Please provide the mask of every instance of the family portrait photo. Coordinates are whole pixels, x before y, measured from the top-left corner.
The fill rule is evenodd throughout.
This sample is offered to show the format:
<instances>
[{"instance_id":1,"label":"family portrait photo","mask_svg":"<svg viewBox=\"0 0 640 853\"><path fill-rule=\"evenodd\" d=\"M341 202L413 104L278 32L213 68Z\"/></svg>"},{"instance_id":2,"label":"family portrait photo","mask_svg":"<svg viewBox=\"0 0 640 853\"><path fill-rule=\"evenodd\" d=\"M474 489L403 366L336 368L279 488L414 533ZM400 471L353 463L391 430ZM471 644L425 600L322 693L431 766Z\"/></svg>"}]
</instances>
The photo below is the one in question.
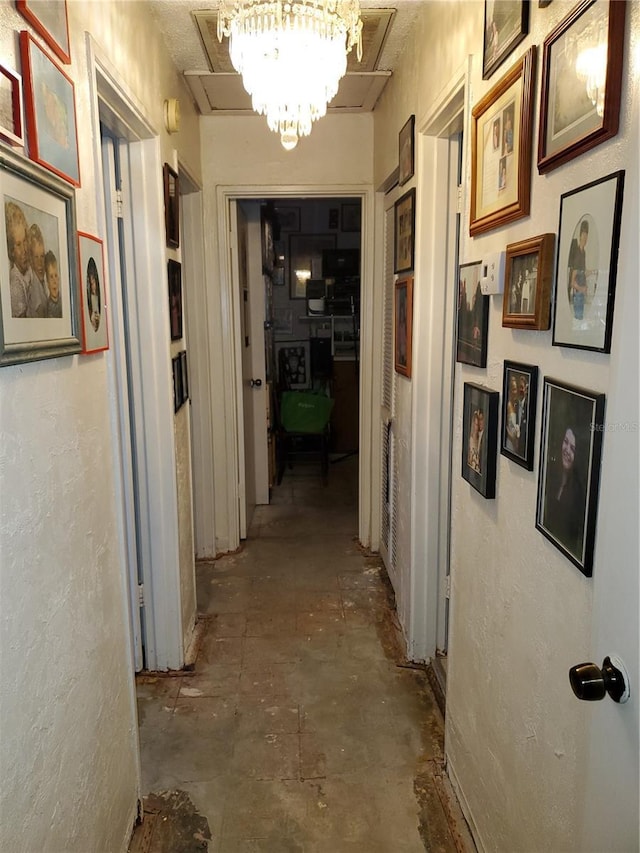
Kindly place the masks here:
<instances>
[{"instance_id":1,"label":"family portrait photo","mask_svg":"<svg viewBox=\"0 0 640 853\"><path fill-rule=\"evenodd\" d=\"M536 520L536 527L572 562L588 577L592 572L604 413L605 395L568 385L545 377L544 385L542 427Z\"/></svg>"},{"instance_id":2,"label":"family portrait photo","mask_svg":"<svg viewBox=\"0 0 640 853\"><path fill-rule=\"evenodd\" d=\"M505 361L503 383L503 402L501 428L501 453L528 470L533 470L534 444L538 372L538 368L534 366Z\"/></svg>"},{"instance_id":3,"label":"family portrait photo","mask_svg":"<svg viewBox=\"0 0 640 853\"><path fill-rule=\"evenodd\" d=\"M497 455L498 392L473 383L464 383L462 448L462 476L466 480L487 499L495 498L495 490Z\"/></svg>"},{"instance_id":4,"label":"family portrait photo","mask_svg":"<svg viewBox=\"0 0 640 853\"><path fill-rule=\"evenodd\" d=\"M533 330L545 330L549 328L550 322L551 294L555 244L555 234L547 233L508 245L506 253L505 282L503 301L503 327L518 328L527 328Z\"/></svg>"}]
</instances>

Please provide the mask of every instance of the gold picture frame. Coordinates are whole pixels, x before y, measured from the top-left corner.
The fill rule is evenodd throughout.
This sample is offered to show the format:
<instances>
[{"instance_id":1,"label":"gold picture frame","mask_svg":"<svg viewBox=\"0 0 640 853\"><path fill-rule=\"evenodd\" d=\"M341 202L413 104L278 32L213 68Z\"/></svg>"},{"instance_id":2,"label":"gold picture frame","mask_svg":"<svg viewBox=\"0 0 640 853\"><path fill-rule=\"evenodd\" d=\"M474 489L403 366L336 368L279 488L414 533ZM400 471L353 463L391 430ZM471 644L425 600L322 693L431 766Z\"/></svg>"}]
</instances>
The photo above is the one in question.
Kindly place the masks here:
<instances>
[{"instance_id":1,"label":"gold picture frame","mask_svg":"<svg viewBox=\"0 0 640 853\"><path fill-rule=\"evenodd\" d=\"M536 60L536 47L532 46L527 52L472 109L472 151L471 174L470 235L473 236L529 215L530 209L532 138Z\"/></svg>"}]
</instances>

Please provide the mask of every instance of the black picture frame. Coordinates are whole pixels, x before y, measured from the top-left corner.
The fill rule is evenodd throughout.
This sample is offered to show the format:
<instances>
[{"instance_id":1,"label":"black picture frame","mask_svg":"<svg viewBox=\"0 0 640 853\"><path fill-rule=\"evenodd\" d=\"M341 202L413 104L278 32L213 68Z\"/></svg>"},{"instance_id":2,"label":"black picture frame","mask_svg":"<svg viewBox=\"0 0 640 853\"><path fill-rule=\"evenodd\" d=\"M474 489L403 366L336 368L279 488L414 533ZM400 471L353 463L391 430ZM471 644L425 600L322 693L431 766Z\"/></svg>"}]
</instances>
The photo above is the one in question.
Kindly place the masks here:
<instances>
[{"instance_id":1,"label":"black picture frame","mask_svg":"<svg viewBox=\"0 0 640 853\"><path fill-rule=\"evenodd\" d=\"M166 244L167 248L179 248L180 203L179 186L179 175L168 163L164 163L163 170L164 203L165 213L165 222Z\"/></svg>"},{"instance_id":2,"label":"black picture frame","mask_svg":"<svg viewBox=\"0 0 640 853\"><path fill-rule=\"evenodd\" d=\"M167 263L168 267L168 285L169 305L170 333L172 341L178 340L183 337L183 317L182 294L181 271L181 264L171 258Z\"/></svg>"},{"instance_id":3,"label":"black picture frame","mask_svg":"<svg viewBox=\"0 0 640 853\"><path fill-rule=\"evenodd\" d=\"M486 499L494 499L496 491L497 443L499 392L475 383L465 382L464 386L462 440L462 477Z\"/></svg>"},{"instance_id":4,"label":"black picture frame","mask_svg":"<svg viewBox=\"0 0 640 853\"><path fill-rule=\"evenodd\" d=\"M414 270L415 246L415 221L416 191L413 187L396 201L394 207L394 273L402 273Z\"/></svg>"},{"instance_id":5,"label":"black picture frame","mask_svg":"<svg viewBox=\"0 0 640 853\"><path fill-rule=\"evenodd\" d=\"M532 471L534 467L535 431L537 404L538 370L537 366L504 360L500 453L527 470Z\"/></svg>"},{"instance_id":6,"label":"black picture frame","mask_svg":"<svg viewBox=\"0 0 640 853\"><path fill-rule=\"evenodd\" d=\"M587 577L592 577L603 434L604 428L605 395L545 377L542 414L542 427L536 513L536 528Z\"/></svg>"},{"instance_id":7,"label":"black picture frame","mask_svg":"<svg viewBox=\"0 0 640 853\"><path fill-rule=\"evenodd\" d=\"M183 402L187 402L189 399L189 387L188 370L187 353L185 349L179 353L182 384L182 398Z\"/></svg>"},{"instance_id":8,"label":"black picture frame","mask_svg":"<svg viewBox=\"0 0 640 853\"><path fill-rule=\"evenodd\" d=\"M625 172L621 170L561 195L556 264L556 282L553 311L553 345L610 353L611 345Z\"/></svg>"},{"instance_id":9,"label":"black picture frame","mask_svg":"<svg viewBox=\"0 0 640 853\"><path fill-rule=\"evenodd\" d=\"M482 274L482 260L459 265L458 275L457 315L456 326L456 361L462 363L484 368L487 362L488 332L490 297L482 294L480 281Z\"/></svg>"},{"instance_id":10,"label":"black picture frame","mask_svg":"<svg viewBox=\"0 0 640 853\"><path fill-rule=\"evenodd\" d=\"M483 61L483 79L488 79L524 39L529 32L529 0L485 0L484 24Z\"/></svg>"},{"instance_id":11,"label":"black picture frame","mask_svg":"<svg viewBox=\"0 0 640 853\"><path fill-rule=\"evenodd\" d=\"M415 115L411 115L399 133L399 166L398 181L401 186L405 184L414 175L415 163L415 149L414 145L415 121Z\"/></svg>"},{"instance_id":12,"label":"black picture frame","mask_svg":"<svg viewBox=\"0 0 640 853\"><path fill-rule=\"evenodd\" d=\"M183 402L182 368L181 368L180 355L177 355L172 358L172 373L173 381L174 403L174 414L181 408Z\"/></svg>"}]
</instances>

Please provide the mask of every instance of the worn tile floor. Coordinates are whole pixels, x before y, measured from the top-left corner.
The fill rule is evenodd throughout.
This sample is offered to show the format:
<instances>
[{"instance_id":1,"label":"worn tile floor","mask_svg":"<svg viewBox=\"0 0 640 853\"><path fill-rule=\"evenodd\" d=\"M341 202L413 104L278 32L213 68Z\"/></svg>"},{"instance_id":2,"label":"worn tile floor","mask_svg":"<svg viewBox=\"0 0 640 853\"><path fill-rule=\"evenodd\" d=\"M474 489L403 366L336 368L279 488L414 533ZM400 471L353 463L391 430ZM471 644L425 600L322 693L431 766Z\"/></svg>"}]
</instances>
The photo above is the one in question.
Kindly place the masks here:
<instances>
[{"instance_id":1,"label":"worn tile floor","mask_svg":"<svg viewBox=\"0 0 640 853\"><path fill-rule=\"evenodd\" d=\"M442 781L442 720L423 672L404 665L389 589L377 557L364 554L357 542L357 457L331 464L328 486L322 487L318 469L301 466L286 471L282 485L273 489L272 504L257 508L248 538L238 553L197 565L198 602L205 626L194 672L174 677L142 676L137 683L144 793L185 791L199 815L206 817L211 836L209 853L408 853L466 850L464 840L456 829ZM156 850L178 851L178 843L165 847L156 839Z\"/></svg>"}]
</instances>

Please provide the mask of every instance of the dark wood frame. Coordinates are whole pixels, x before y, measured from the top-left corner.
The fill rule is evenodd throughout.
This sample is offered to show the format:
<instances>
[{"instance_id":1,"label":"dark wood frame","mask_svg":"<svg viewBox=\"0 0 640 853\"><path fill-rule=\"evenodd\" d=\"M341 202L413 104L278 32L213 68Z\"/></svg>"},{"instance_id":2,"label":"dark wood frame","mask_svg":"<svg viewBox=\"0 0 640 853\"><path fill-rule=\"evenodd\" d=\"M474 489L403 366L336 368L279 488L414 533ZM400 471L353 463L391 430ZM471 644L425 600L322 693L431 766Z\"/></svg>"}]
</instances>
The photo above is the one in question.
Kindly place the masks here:
<instances>
[{"instance_id":1,"label":"dark wood frame","mask_svg":"<svg viewBox=\"0 0 640 853\"><path fill-rule=\"evenodd\" d=\"M20 48L24 86L25 111L28 140L28 149L30 158L76 186L80 187L80 176L74 82L56 62L27 31L21 31L20 36ZM44 60L48 74L53 75L47 86L48 90L55 91L56 87L65 90L68 124L64 129L67 135L68 146L64 145L56 139L52 133L47 133L44 123L49 121L49 116L42 104L42 88L40 84L45 82L39 75L34 59L41 56ZM49 145L49 151L45 151L45 145ZM70 147L70 155L66 152Z\"/></svg>"},{"instance_id":2,"label":"dark wood frame","mask_svg":"<svg viewBox=\"0 0 640 853\"><path fill-rule=\"evenodd\" d=\"M520 6L519 27L508 36L508 40L503 44L504 33L497 33L501 46L492 60L488 58L489 24L487 18L488 4L485 0L484 11L483 71L483 79L488 79L507 58L512 53L516 46L524 40L529 31L529 0L501 0L496 5L500 7L513 6Z\"/></svg>"},{"instance_id":3,"label":"dark wood frame","mask_svg":"<svg viewBox=\"0 0 640 853\"><path fill-rule=\"evenodd\" d=\"M396 201L394 207L394 273L404 273L414 269L415 255L415 235L416 191L413 187ZM409 241L408 251L404 251L401 258L399 248L400 239ZM408 222L409 233L405 234L405 226Z\"/></svg>"},{"instance_id":4,"label":"dark wood frame","mask_svg":"<svg viewBox=\"0 0 640 853\"><path fill-rule=\"evenodd\" d=\"M561 195L558 234L556 272L556 284L554 300L553 345L609 353L611 349L619 242L620 238L625 172L620 170ZM597 342L589 343L589 336L581 333L588 330L576 330L576 340L570 340L568 336L560 340L559 313L565 314L567 306L563 303L561 309L560 302L567 293L568 282L566 277L569 241L568 228L573 226L572 235L582 219L590 219L597 224L597 219L602 219L603 211L610 216L606 223L610 230L610 239L607 246L606 261L600 260L597 267L598 272L608 270L608 279L605 287L601 285L598 290L600 294L606 293L606 307L603 317L593 323L594 328L603 329L602 335ZM605 199L595 196L598 187L608 182L612 182L610 208L605 208ZM581 194L586 198L574 207L572 214L564 213L572 197ZM563 218L572 215L571 222L563 222ZM591 205L587 200L587 195L593 195ZM592 223L592 234L588 240L594 240ZM580 337L586 341L581 344Z\"/></svg>"},{"instance_id":5,"label":"dark wood frame","mask_svg":"<svg viewBox=\"0 0 640 853\"><path fill-rule=\"evenodd\" d=\"M10 82L11 88L11 96L12 118L13 125L11 128L0 125L0 138L12 144L22 146L24 145L22 121L22 78L19 74L4 65L0 64L0 74Z\"/></svg>"},{"instance_id":6,"label":"dark wood frame","mask_svg":"<svg viewBox=\"0 0 640 853\"><path fill-rule=\"evenodd\" d=\"M573 122L574 132L562 146L553 151L548 151L548 134L550 122L550 104L555 92L552 70L555 53L570 30L579 25L580 20L595 4L595 0L583 0L555 28L544 41L537 163L539 173L546 173L571 160L614 136L618 133L621 98L622 73L624 60L624 38L626 3L619 0L608 0L607 66L603 117L595 127L589 127L587 112L581 120L582 129ZM576 80L576 85L585 85ZM603 0L597 0L602 6Z\"/></svg>"},{"instance_id":7,"label":"dark wood frame","mask_svg":"<svg viewBox=\"0 0 640 853\"><path fill-rule=\"evenodd\" d=\"M550 328L550 310L555 248L555 234L548 233L507 245L503 302L502 327L535 330L546 330ZM536 255L535 267L537 271L533 309L526 312L512 310L514 282L515 276L520 272L521 259Z\"/></svg>"},{"instance_id":8,"label":"dark wood frame","mask_svg":"<svg viewBox=\"0 0 640 853\"><path fill-rule=\"evenodd\" d=\"M174 402L174 414L182 407L184 401L184 397L182 381L182 369L180 355L180 353L172 358L172 372L173 380Z\"/></svg>"},{"instance_id":9,"label":"dark wood frame","mask_svg":"<svg viewBox=\"0 0 640 853\"><path fill-rule=\"evenodd\" d=\"M456 361L462 363L484 368L487 362L488 336L488 327L490 304L490 296L483 295L479 286L483 267L482 260L460 264L458 271L456 334ZM466 321L463 316L462 307L462 293L463 271L468 268L475 268L476 278L473 295L470 301L465 295L465 301L470 307L464 311L473 314L475 306L475 299L481 299L481 304L472 327L478 330L478 334L471 337L479 337L479 349L475 354L473 341L462 336L462 332L466 329Z\"/></svg>"},{"instance_id":10,"label":"dark wood frame","mask_svg":"<svg viewBox=\"0 0 640 853\"><path fill-rule=\"evenodd\" d=\"M530 210L531 176L531 158L536 60L536 47L532 46L527 52L473 108L471 128L472 133L470 231L471 237L528 215ZM482 178L485 159L485 147L481 135L485 127L492 126L497 117L509 108L504 98L513 88L514 92L519 84L521 88L519 125L513 127L514 139L509 156L513 156L517 171L515 199L501 207L490 204L483 211L478 203L478 196L482 196L483 183Z\"/></svg>"},{"instance_id":11,"label":"dark wood frame","mask_svg":"<svg viewBox=\"0 0 640 853\"><path fill-rule=\"evenodd\" d=\"M412 276L395 281L394 316L394 364L396 372L408 378L412 376L412 336L413 314L413 286L414 280ZM405 319L403 328L400 323L400 301L404 292L405 302ZM401 336L404 336L404 359L401 358Z\"/></svg>"},{"instance_id":12,"label":"dark wood frame","mask_svg":"<svg viewBox=\"0 0 640 853\"><path fill-rule=\"evenodd\" d=\"M172 341L179 340L183 337L183 312L182 293L181 270L181 264L173 259L168 259L168 287L169 305L170 335ZM174 314L174 300L176 304L176 311Z\"/></svg>"},{"instance_id":13,"label":"dark wood frame","mask_svg":"<svg viewBox=\"0 0 640 853\"><path fill-rule=\"evenodd\" d=\"M592 576L603 433L604 427L605 394L587 390L545 377L542 416L542 427L535 527L588 578ZM580 535L573 531L578 548L572 548L568 539L570 532L553 523L548 509L549 489L555 490L556 482L550 487L548 481L554 475L548 470L562 464L563 441L568 427L574 430L575 448L573 466L577 470L570 494L572 508L576 505L576 498L584 503L584 508L572 522L583 529Z\"/></svg>"},{"instance_id":14,"label":"dark wood frame","mask_svg":"<svg viewBox=\"0 0 640 853\"><path fill-rule=\"evenodd\" d=\"M16 0L16 8L33 27L59 59L66 65L71 62L68 23L67 4L66 0L60 0L60 7L64 9L64 32L55 33L50 30L45 23L36 13L30 0ZM48 4L51 8L55 8L53 4ZM40 3L39 8L44 4Z\"/></svg>"},{"instance_id":15,"label":"dark wood frame","mask_svg":"<svg viewBox=\"0 0 640 853\"><path fill-rule=\"evenodd\" d=\"M78 276L77 237L75 193L70 184L11 149L2 147L0 151L0 196L7 195L17 203L39 210L35 205L41 203L43 213L55 217L55 213L46 210L45 205L49 202L62 205L61 211L64 221L63 245L57 245L57 257L61 274L61 285L65 280L63 273L69 275L63 291L66 300L63 304L63 317L68 317L69 333L62 337L37 337L40 332L47 331L50 327L41 324L57 324L59 320L48 318L37 319L4 317L0 299L0 366L10 365L75 354L81 352L81 336L78 297ZM24 325L24 338L8 341L7 327L13 321ZM9 267L0 270L0 289L9 287ZM19 193L24 189L25 201ZM6 226L3 241L6 246ZM37 194L42 194L41 202Z\"/></svg>"},{"instance_id":16,"label":"dark wood frame","mask_svg":"<svg viewBox=\"0 0 640 853\"><path fill-rule=\"evenodd\" d=\"M81 308L80 312L82 320L82 353L87 354L108 350L109 346L107 311L107 293L104 260L104 248L103 241L93 235L78 231L78 244L79 284L80 288L79 297ZM96 246L92 255L98 271L99 286L101 287L101 311L104 332L100 334L100 338L104 338L104 342L91 342L89 328L91 321L88 308L89 291L87 277L87 272L81 244L84 240L93 242ZM95 256L99 256L99 265L97 260Z\"/></svg>"},{"instance_id":17,"label":"dark wood frame","mask_svg":"<svg viewBox=\"0 0 640 853\"><path fill-rule=\"evenodd\" d=\"M415 168L415 115L411 115L399 133L399 164L398 181L401 186L405 184L414 174ZM408 162L405 164L405 156L408 149Z\"/></svg>"},{"instance_id":18,"label":"dark wood frame","mask_svg":"<svg viewBox=\"0 0 640 853\"><path fill-rule=\"evenodd\" d=\"M464 382L462 426L462 477L486 499L494 499L496 492L497 446L499 392L474 383ZM484 470L482 470L482 452L477 455L478 467L473 467L470 449L470 441L471 425L476 407L472 400L481 398L481 409L484 415L484 427L482 441L484 452L486 452Z\"/></svg>"},{"instance_id":19,"label":"dark wood frame","mask_svg":"<svg viewBox=\"0 0 640 853\"><path fill-rule=\"evenodd\" d=\"M179 179L179 175L168 163L164 163L163 170L163 183L165 219L166 246L169 248L179 248L179 232L180 220L179 216L180 208Z\"/></svg>"},{"instance_id":20,"label":"dark wood frame","mask_svg":"<svg viewBox=\"0 0 640 853\"><path fill-rule=\"evenodd\" d=\"M505 360L503 374L502 409L501 424L500 453L527 470L532 471L534 467L535 435L537 404L538 366L531 365ZM519 379L523 376L527 378L526 406L526 433L523 438L521 431L519 438L523 440L522 454L507 447L507 409L509 397L509 387L511 379L514 374L519 388Z\"/></svg>"},{"instance_id":21,"label":"dark wood frame","mask_svg":"<svg viewBox=\"0 0 640 853\"><path fill-rule=\"evenodd\" d=\"M179 357L182 377L182 401L186 403L189 399L189 387L188 372L187 353L185 349L179 353Z\"/></svg>"}]
</instances>

